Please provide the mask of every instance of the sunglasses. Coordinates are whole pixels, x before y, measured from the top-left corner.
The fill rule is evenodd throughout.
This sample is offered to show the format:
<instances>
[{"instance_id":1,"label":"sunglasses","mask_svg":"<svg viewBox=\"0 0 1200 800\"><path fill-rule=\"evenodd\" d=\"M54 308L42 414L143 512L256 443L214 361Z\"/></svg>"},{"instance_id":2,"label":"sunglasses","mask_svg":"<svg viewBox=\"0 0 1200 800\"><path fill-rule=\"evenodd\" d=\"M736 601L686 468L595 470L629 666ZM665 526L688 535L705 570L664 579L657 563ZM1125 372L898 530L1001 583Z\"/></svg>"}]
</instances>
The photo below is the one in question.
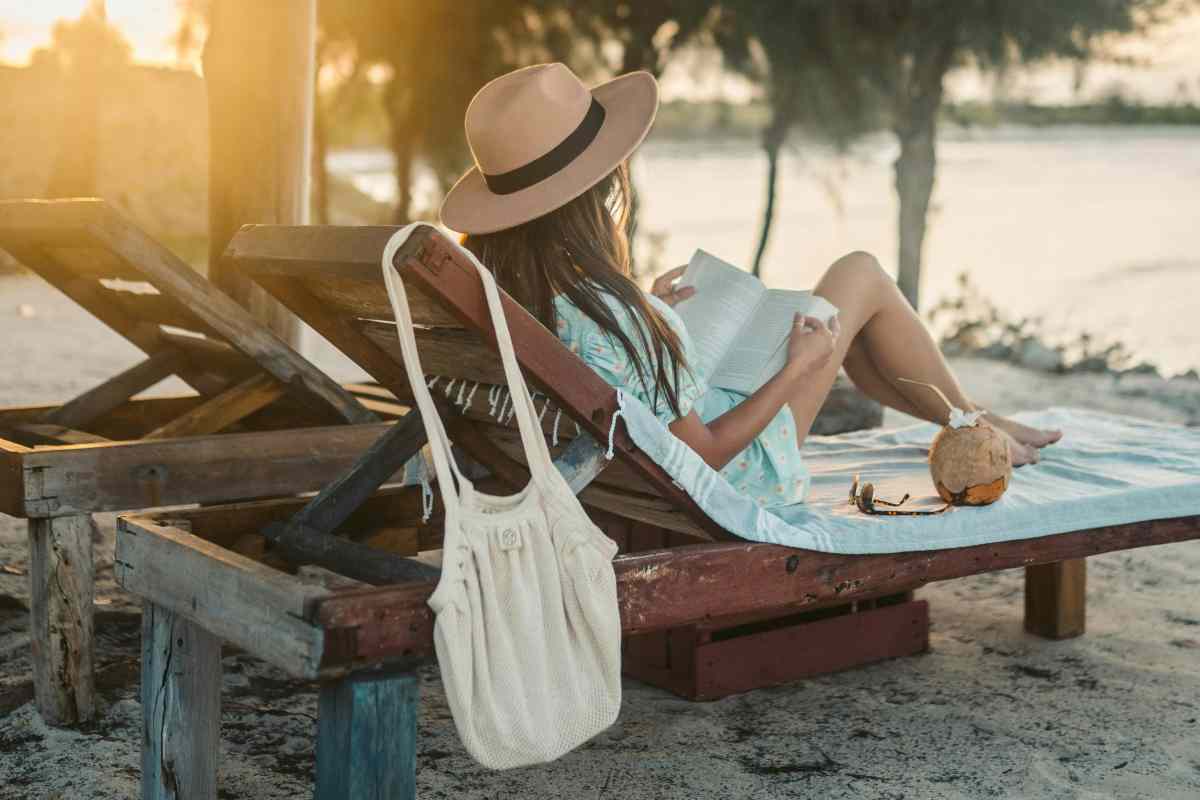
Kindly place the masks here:
<instances>
[{"instance_id":1,"label":"sunglasses","mask_svg":"<svg viewBox=\"0 0 1200 800\"><path fill-rule=\"evenodd\" d=\"M855 474L849 494L849 503L857 507L860 512L870 515L915 516L933 515L942 513L952 506L948 503L939 509L927 511L917 510L903 510L898 508L910 499L910 495L906 493L898 502L887 501L876 497L873 483L860 483L859 476Z\"/></svg>"}]
</instances>

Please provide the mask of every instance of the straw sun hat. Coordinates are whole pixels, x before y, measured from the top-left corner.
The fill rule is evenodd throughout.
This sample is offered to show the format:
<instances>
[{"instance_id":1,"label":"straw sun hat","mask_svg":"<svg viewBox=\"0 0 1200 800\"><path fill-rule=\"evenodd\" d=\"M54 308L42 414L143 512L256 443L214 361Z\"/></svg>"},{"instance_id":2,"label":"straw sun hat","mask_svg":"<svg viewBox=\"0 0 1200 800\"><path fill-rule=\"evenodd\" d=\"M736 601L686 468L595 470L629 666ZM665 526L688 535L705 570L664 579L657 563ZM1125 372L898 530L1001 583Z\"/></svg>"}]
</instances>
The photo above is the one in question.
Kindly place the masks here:
<instances>
[{"instance_id":1,"label":"straw sun hat","mask_svg":"<svg viewBox=\"0 0 1200 800\"><path fill-rule=\"evenodd\" d=\"M454 185L441 206L441 221L449 228L462 233L489 233L522 224L563 206L602 180L637 148L652 126L658 104L658 85L647 71L625 74L590 90L564 64L554 63L523 68L490 81L474 97L466 110L465 129L475 165Z\"/></svg>"}]
</instances>

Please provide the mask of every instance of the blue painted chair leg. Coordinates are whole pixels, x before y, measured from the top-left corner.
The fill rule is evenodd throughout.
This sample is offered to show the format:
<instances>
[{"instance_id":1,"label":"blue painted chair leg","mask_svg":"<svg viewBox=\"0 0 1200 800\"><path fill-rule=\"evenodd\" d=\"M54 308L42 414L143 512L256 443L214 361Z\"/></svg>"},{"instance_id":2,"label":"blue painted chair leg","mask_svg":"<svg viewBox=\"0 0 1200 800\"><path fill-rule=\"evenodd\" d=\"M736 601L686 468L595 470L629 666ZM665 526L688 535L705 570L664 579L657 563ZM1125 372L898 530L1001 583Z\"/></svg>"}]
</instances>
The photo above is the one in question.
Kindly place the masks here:
<instances>
[{"instance_id":1,"label":"blue painted chair leg","mask_svg":"<svg viewBox=\"0 0 1200 800\"><path fill-rule=\"evenodd\" d=\"M411 672L372 672L354 674L322 686L319 698L315 800L413 800L415 796L416 746L419 678Z\"/></svg>"}]
</instances>

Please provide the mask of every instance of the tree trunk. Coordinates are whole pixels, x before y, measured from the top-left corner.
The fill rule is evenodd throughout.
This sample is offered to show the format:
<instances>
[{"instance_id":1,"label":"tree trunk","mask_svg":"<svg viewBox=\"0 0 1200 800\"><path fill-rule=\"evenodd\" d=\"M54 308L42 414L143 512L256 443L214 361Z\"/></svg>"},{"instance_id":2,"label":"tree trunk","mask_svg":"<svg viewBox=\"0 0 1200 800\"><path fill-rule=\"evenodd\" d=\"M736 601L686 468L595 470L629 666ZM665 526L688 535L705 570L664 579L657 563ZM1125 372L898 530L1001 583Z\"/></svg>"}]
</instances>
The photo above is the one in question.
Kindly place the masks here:
<instances>
[{"instance_id":1,"label":"tree trunk","mask_svg":"<svg viewBox=\"0 0 1200 800\"><path fill-rule=\"evenodd\" d=\"M311 168L312 176L311 208L314 222L321 225L329 224L329 207L327 157L328 152L327 139L327 113L323 107L316 85L316 73L320 71L321 62L319 45L314 62L313 135L312 139L313 153Z\"/></svg>"},{"instance_id":2,"label":"tree trunk","mask_svg":"<svg viewBox=\"0 0 1200 800\"><path fill-rule=\"evenodd\" d=\"M97 167L101 93L107 86L107 66L98 54L85 50L75 53L77 60L61 72L64 85L64 102L61 107L58 142L58 148L46 193L48 198L89 197L97 195ZM102 24L106 19L106 3L93 0L84 14L95 15Z\"/></svg>"},{"instance_id":3,"label":"tree trunk","mask_svg":"<svg viewBox=\"0 0 1200 800\"><path fill-rule=\"evenodd\" d=\"M756 276L761 276L762 262L767 248L775 212L777 185L778 164L784 137L777 132L771 131L764 138L764 150L767 156L768 168L766 183L766 202L763 214L761 231L752 266L752 273Z\"/></svg>"},{"instance_id":4,"label":"tree trunk","mask_svg":"<svg viewBox=\"0 0 1200 800\"><path fill-rule=\"evenodd\" d=\"M413 132L407 124L406 101L396 83L397 78L393 78L385 93L385 105L389 121L389 143L394 159L394 171L396 183L396 201L393 213L393 223L401 225L411 222L412 206L412 183L414 152Z\"/></svg>"},{"instance_id":5,"label":"tree trunk","mask_svg":"<svg viewBox=\"0 0 1200 800\"><path fill-rule=\"evenodd\" d=\"M898 272L899 287L914 308L919 308L919 296L923 243L927 225L927 215L935 179L936 158L935 141L936 130L934 119L930 117L904 132L897 131L900 143L900 154L895 162L895 184L899 202L898 231L899 235Z\"/></svg>"},{"instance_id":6,"label":"tree trunk","mask_svg":"<svg viewBox=\"0 0 1200 800\"><path fill-rule=\"evenodd\" d=\"M299 340L299 325L293 316L248 280L223 262L222 255L231 237L243 224L307 224L309 217L314 81L315 0L212 0L209 33L203 56L210 111L210 222L209 275L212 280L294 346Z\"/></svg>"}]
</instances>

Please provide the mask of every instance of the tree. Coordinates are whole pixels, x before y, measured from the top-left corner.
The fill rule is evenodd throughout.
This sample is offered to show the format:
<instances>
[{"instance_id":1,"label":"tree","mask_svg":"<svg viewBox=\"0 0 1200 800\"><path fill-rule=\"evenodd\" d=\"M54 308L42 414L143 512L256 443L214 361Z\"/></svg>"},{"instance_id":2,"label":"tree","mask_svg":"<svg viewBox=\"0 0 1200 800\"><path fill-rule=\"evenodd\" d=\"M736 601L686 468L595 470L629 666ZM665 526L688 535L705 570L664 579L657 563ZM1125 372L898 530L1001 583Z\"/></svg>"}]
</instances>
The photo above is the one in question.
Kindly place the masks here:
<instances>
[{"instance_id":1,"label":"tree","mask_svg":"<svg viewBox=\"0 0 1200 800\"><path fill-rule=\"evenodd\" d=\"M759 276L775 216L780 155L790 135L798 126L842 149L852 138L873 127L874 99L861 77L853 71L836 69L833 4L826 2L792 2L784 0L727 0L714 27L715 38L728 65L763 85L771 116L762 131L762 147L767 159L766 196L761 229L752 264L752 273Z\"/></svg>"},{"instance_id":2,"label":"tree","mask_svg":"<svg viewBox=\"0 0 1200 800\"><path fill-rule=\"evenodd\" d=\"M57 152L46 193L47 197L71 197L97 195L96 173L98 156L101 98L116 71L129 64L131 48L120 32L108 24L104 0L91 0L78 20L60 21L53 26L51 47L32 54L36 68L56 70L62 77L65 87L65 101L61 106Z\"/></svg>"},{"instance_id":3,"label":"tree","mask_svg":"<svg viewBox=\"0 0 1200 800\"><path fill-rule=\"evenodd\" d=\"M579 74L587 76L594 72L622 74L643 69L659 79L673 52L704 32L715 15L717 0L638 0L634 2L613 2L609 0L539 0L534 6L542 16L548 29L545 39L546 47L555 57L567 63ZM635 252L639 202L631 171L630 212L627 232L631 257ZM614 43L620 46L620 60L611 62L605 57L607 46ZM581 40L587 42L587 48L578 47ZM635 275L638 262L634 259Z\"/></svg>"},{"instance_id":4,"label":"tree","mask_svg":"<svg viewBox=\"0 0 1200 800\"><path fill-rule=\"evenodd\" d=\"M536 43L535 21L518 0L458 3L397 3L392 0L324 0L319 6L319 25L327 41L348 43L362 67L378 66L386 76L382 99L390 122L389 145L394 157L397 188L396 221L412 219L416 168L423 163L430 169L444 192L469 160L461 125L469 100L482 84L528 59L531 43Z\"/></svg>"},{"instance_id":5,"label":"tree","mask_svg":"<svg viewBox=\"0 0 1200 800\"><path fill-rule=\"evenodd\" d=\"M895 186L899 202L898 223L898 279L900 287L913 306L918 308L922 254L929 204L935 182L937 119L944 95L944 79L952 67L970 62L992 69L1057 57L1081 62L1102 56L1107 34L1130 33L1154 22L1168 0L1056 0L1052 2L1028 2L1024 0L900 0L885 3L874 0L815 0L827 4L833 20L829 29L836 70L866 78L872 91L883 100L888 126L898 139L900 151L895 163Z\"/></svg>"}]
</instances>

